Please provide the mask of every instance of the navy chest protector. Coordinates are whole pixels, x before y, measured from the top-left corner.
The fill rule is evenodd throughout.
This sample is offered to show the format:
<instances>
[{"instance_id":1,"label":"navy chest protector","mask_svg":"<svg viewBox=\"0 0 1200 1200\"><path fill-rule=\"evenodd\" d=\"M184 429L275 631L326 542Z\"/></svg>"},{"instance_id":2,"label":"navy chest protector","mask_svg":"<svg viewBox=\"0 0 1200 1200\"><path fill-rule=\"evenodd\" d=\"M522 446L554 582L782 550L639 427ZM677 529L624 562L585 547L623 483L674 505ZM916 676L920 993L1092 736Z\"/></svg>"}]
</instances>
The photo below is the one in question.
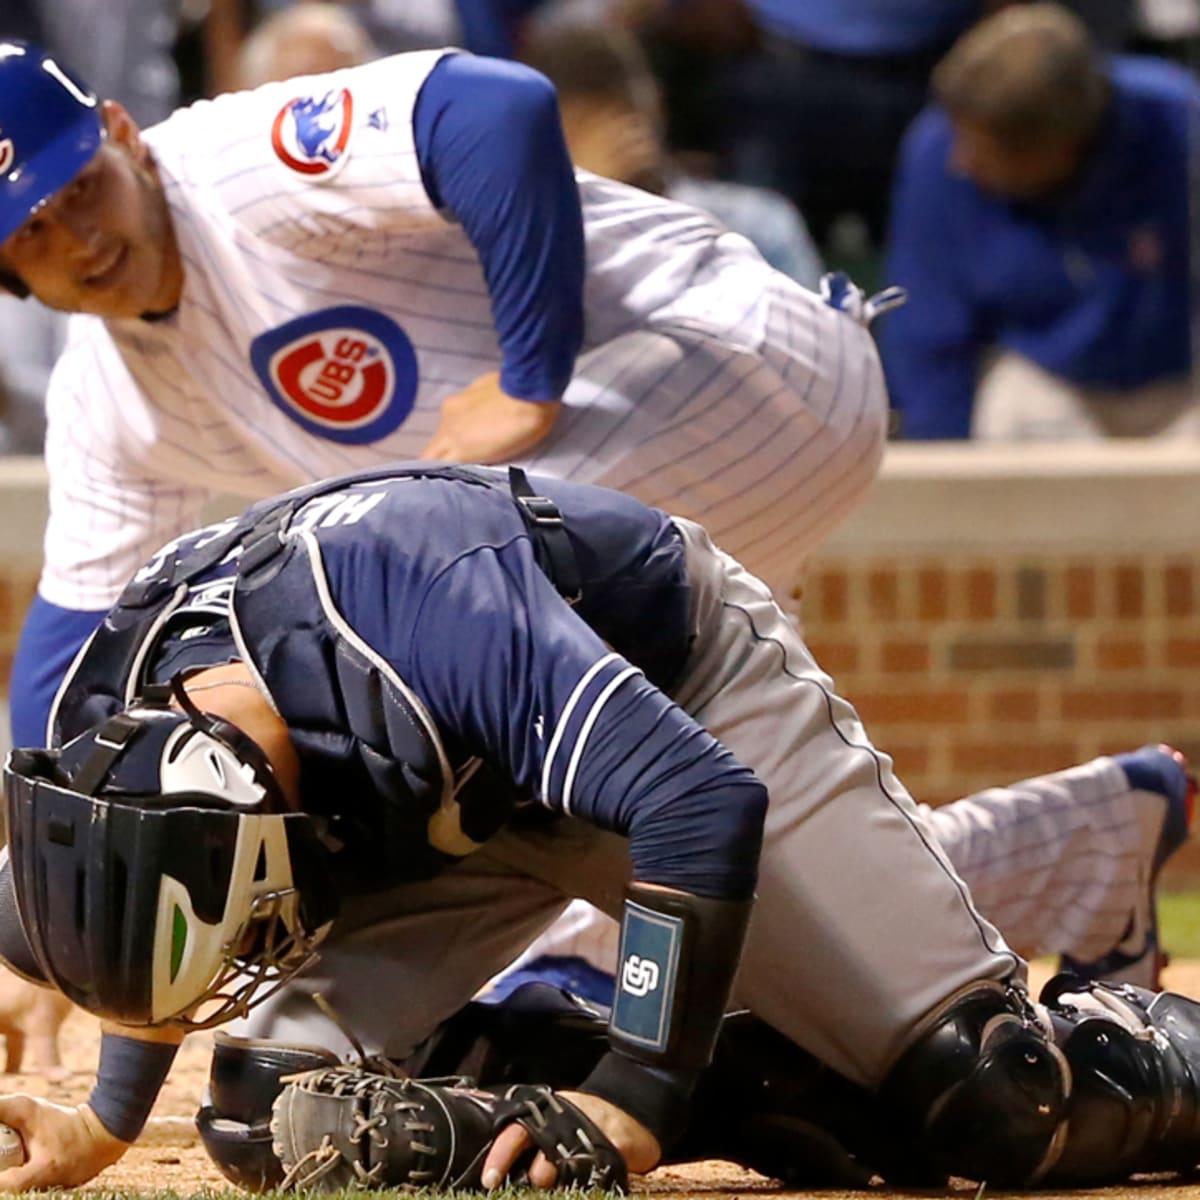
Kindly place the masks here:
<instances>
[{"instance_id":1,"label":"navy chest protector","mask_svg":"<svg viewBox=\"0 0 1200 1200\"><path fill-rule=\"evenodd\" d=\"M53 716L54 743L59 745L125 707L141 693L169 622L187 599L189 588L231 555L237 556L229 618L240 653L259 674L290 731L302 763L301 807L322 821L345 892L361 891L434 874L447 862L474 851L505 822L519 799L512 785L475 758L452 763L429 714L397 673L365 644L332 605L318 565L310 557L304 539L287 536L293 515L312 499L360 483L419 477L452 479L504 491L512 497L534 539L539 564L569 603L579 599L579 570L560 515L550 500L534 495L523 473L453 467L415 466L367 471L326 481L253 506L229 529L182 557L171 551L152 576L131 582L77 660L60 692Z\"/></svg>"}]
</instances>

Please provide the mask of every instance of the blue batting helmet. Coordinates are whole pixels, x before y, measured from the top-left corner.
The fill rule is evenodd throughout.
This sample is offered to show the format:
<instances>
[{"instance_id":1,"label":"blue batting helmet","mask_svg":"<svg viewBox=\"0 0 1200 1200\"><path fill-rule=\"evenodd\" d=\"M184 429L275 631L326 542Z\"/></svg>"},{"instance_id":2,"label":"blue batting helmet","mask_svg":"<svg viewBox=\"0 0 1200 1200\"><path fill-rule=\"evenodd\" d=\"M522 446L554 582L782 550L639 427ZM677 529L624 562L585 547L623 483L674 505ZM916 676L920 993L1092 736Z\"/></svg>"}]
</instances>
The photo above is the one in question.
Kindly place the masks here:
<instances>
[{"instance_id":1,"label":"blue batting helmet","mask_svg":"<svg viewBox=\"0 0 1200 1200\"><path fill-rule=\"evenodd\" d=\"M9 237L23 222L81 171L100 147L103 129L96 96L35 44L13 40L0 40L0 242Z\"/></svg>"}]
</instances>

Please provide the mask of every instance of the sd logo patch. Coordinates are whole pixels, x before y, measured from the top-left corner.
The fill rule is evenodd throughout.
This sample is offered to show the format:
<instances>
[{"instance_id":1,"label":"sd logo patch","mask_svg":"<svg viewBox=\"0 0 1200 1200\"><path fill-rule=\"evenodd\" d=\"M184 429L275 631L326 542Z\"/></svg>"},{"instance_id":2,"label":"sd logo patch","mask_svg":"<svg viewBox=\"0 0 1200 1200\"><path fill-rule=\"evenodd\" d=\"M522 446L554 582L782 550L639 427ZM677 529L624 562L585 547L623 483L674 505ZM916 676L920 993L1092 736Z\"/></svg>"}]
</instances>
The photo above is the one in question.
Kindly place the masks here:
<instances>
[{"instance_id":1,"label":"sd logo patch","mask_svg":"<svg viewBox=\"0 0 1200 1200\"><path fill-rule=\"evenodd\" d=\"M649 1050L660 1052L667 1050L670 1037L670 1025L684 926L681 918L653 911L630 900L626 903L620 954L621 962L610 1022L613 1032Z\"/></svg>"},{"instance_id":2,"label":"sd logo patch","mask_svg":"<svg viewBox=\"0 0 1200 1200\"><path fill-rule=\"evenodd\" d=\"M413 344L397 323L381 312L349 304L325 309L296 318L259 336L251 343L249 359L273 403L295 422L314 435L347 444L363 444L378 441L399 427L412 410L419 376Z\"/></svg>"}]
</instances>

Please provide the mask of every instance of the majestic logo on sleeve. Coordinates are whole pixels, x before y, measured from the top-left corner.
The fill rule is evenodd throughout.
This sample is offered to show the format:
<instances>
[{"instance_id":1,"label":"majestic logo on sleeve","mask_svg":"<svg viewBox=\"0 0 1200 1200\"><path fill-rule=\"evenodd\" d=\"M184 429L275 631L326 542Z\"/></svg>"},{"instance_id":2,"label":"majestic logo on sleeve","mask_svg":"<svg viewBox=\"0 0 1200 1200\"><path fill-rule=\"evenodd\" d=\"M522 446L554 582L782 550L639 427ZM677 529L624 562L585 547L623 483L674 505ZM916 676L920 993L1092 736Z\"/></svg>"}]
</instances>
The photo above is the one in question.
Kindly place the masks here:
<instances>
[{"instance_id":1,"label":"majestic logo on sleeve","mask_svg":"<svg viewBox=\"0 0 1200 1200\"><path fill-rule=\"evenodd\" d=\"M381 440L400 426L412 410L417 390L418 372L415 350L406 334L391 318L375 310L347 304L304 315L260 335L250 345L250 360L269 397L288 417L314 435L347 444L363 444Z\"/></svg>"},{"instance_id":2,"label":"majestic logo on sleeve","mask_svg":"<svg viewBox=\"0 0 1200 1200\"><path fill-rule=\"evenodd\" d=\"M15 158L15 150L13 142L11 138L0 139L0 177L6 175L13 165Z\"/></svg>"},{"instance_id":3,"label":"majestic logo on sleeve","mask_svg":"<svg viewBox=\"0 0 1200 1200\"><path fill-rule=\"evenodd\" d=\"M277 115L272 125L271 138L275 154L286 167L314 181L330 178L345 163L353 116L353 100L349 90L343 89L318 97L299 97L288 102Z\"/></svg>"}]
</instances>

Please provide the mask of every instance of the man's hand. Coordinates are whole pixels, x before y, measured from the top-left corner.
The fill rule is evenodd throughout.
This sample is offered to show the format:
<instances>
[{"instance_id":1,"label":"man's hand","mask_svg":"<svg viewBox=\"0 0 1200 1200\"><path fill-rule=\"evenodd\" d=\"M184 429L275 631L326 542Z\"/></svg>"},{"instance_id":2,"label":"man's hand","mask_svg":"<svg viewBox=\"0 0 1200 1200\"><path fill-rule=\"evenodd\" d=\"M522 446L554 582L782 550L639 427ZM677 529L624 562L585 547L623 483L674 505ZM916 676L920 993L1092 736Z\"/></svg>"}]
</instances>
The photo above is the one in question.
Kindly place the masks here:
<instances>
[{"instance_id":1,"label":"man's hand","mask_svg":"<svg viewBox=\"0 0 1200 1200\"><path fill-rule=\"evenodd\" d=\"M22 1165L0 1172L0 1192L15 1192L38 1188L81 1185L123 1156L129 1145L108 1133L87 1104L66 1107L28 1096L0 1096L0 1120L15 1129L22 1136L27 1159Z\"/></svg>"},{"instance_id":2,"label":"man's hand","mask_svg":"<svg viewBox=\"0 0 1200 1200\"><path fill-rule=\"evenodd\" d=\"M654 1169L661 1157L661 1148L656 1138L643 1126L622 1110L601 1098L588 1094L565 1091L559 1094L579 1109L597 1125L623 1157L630 1173L644 1173ZM516 1163L535 1143L521 1125L513 1124L497 1135L484 1163L482 1182L485 1188L492 1189L501 1183ZM529 1184L539 1188L553 1188L557 1178L557 1168L539 1151L528 1171Z\"/></svg>"},{"instance_id":3,"label":"man's hand","mask_svg":"<svg viewBox=\"0 0 1200 1200\"><path fill-rule=\"evenodd\" d=\"M491 372L443 401L438 429L422 453L421 458L462 463L503 463L517 458L547 436L557 417L562 404L558 401L531 402L512 398L501 390L498 372Z\"/></svg>"}]
</instances>

